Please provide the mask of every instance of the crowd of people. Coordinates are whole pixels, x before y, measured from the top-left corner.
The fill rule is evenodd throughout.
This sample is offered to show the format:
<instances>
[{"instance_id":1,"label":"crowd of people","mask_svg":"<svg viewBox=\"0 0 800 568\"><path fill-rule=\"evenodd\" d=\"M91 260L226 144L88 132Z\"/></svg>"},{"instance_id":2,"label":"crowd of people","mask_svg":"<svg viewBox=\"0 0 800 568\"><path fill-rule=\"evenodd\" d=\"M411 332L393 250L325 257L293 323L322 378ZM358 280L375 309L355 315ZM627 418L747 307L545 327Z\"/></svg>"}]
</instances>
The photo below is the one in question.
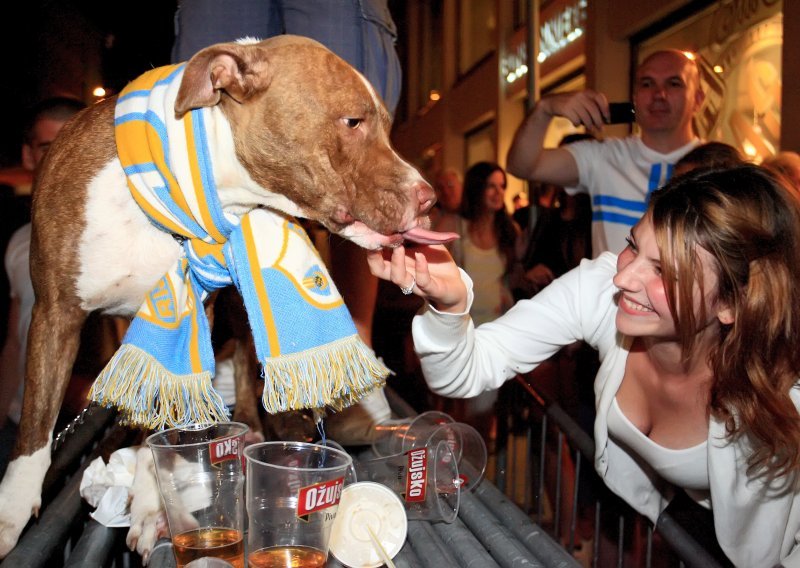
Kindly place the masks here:
<instances>
[{"instance_id":1,"label":"crowd of people","mask_svg":"<svg viewBox=\"0 0 800 568\"><path fill-rule=\"evenodd\" d=\"M600 133L609 113L607 97L591 90L543 97L518 130L507 158L508 173L538 184L531 205L539 215L519 214L521 220L534 219L525 233L529 251L502 246L500 223L492 223L494 239L481 239L466 186L459 220L462 245L419 247L369 253L370 268L376 276L403 288L414 282L414 293L425 301L412 326L413 341L428 388L446 398L471 399L501 390L510 379L535 371L577 341L591 347L599 357L593 384L580 385L594 394L595 468L607 487L653 522L668 508L722 565L753 566L796 565L800 560L800 486L800 396L795 388L800 372L798 311L800 307L800 190L796 154L786 151L755 166L727 143L702 141L693 130L692 119L704 99L696 63L682 52L669 50L651 53L636 70L633 94L639 133L623 138L584 140L556 148L544 148L545 133L553 116L563 116L592 133ZM521 262L531 290L519 294L512 308L495 309L489 319L476 315ZM483 170L482 210L489 210L507 175L499 166L475 164ZM591 216L579 213L575 204L558 209L559 229L551 228L554 201L583 194L591 198ZM462 250L476 246L499 260L475 270ZM587 240L588 227L571 227L565 222L577 218L591 224L592 240L573 247L572 238ZM484 283L491 266L496 288L488 292ZM536 256L556 258L537 270Z\"/></svg>"},{"instance_id":2,"label":"crowd of people","mask_svg":"<svg viewBox=\"0 0 800 568\"><path fill-rule=\"evenodd\" d=\"M458 233L453 243L364 253L332 240L327 254L342 257L334 276L366 341L399 373L389 382L420 411L435 406L476 427L492 443L509 379L525 375L592 430L596 447L594 467L609 488L652 522L667 508L696 526L711 527L705 546L722 564L744 566L800 565L800 433L798 381L800 374L800 169L800 155L785 150L756 166L723 141L702 141L693 128L693 117L705 100L696 63L679 50L651 53L636 69L633 92L638 132L620 139L602 136L610 105L604 94L590 90L544 96L520 125L506 158L507 168L482 160L463 171L446 168L430 176L439 200L431 215L434 230ZM11 283L0 369L0 452L10 451L22 384L26 322L33 300L28 277L26 245L30 238L30 224L26 224L4 246L6 274ZM32 111L23 146L24 165L33 171L60 126L83 105L58 99ZM175 47L177 57L215 40L192 27L195 14L213 9L214 2L183 2L178 20L187 30ZM345 413L331 420L334 438L367 435L364 427L389 408L380 396L363 415ZM391 62L365 62L365 51L357 54L366 74L381 66L384 95L394 109L399 79ZM567 137L555 148L544 147L548 127L555 116L565 117L585 133ZM527 203L510 213L505 188L509 175L528 181ZM287 2L284 25L304 21ZM397 293L411 282L412 296Z\"/></svg>"}]
</instances>

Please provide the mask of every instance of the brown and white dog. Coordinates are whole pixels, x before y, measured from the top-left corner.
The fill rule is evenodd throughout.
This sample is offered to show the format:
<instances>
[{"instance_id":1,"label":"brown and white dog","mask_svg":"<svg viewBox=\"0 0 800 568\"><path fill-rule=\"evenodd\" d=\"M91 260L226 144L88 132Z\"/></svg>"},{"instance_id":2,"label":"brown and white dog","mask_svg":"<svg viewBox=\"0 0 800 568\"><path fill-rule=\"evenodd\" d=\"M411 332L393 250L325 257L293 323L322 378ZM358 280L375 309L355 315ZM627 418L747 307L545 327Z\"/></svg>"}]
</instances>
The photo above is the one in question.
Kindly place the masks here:
<instances>
[{"instance_id":1,"label":"brown and white dog","mask_svg":"<svg viewBox=\"0 0 800 568\"><path fill-rule=\"evenodd\" d=\"M427 213L434 201L434 192L417 171L392 149L389 139L390 117L373 88L356 70L315 41L292 36L281 36L266 41L218 44L200 51L187 64L175 108L178 117L193 108L210 107L218 136L212 140L215 178L223 208L238 213L262 206L318 221L328 229L364 247L374 249L429 238ZM31 516L40 508L42 481L49 466L52 432L78 346L80 329L88 313L97 310L111 314L134 315L146 293L178 258L181 248L174 238L151 224L130 195L115 147L113 98L90 107L66 125L48 153L34 189L31 272L36 298L29 335L24 402L17 445L0 488L0 557L8 554ZM152 485L146 512L158 505L158 493ZM139 542L141 552L153 543ZM134 503L132 514L142 516Z\"/></svg>"}]
</instances>

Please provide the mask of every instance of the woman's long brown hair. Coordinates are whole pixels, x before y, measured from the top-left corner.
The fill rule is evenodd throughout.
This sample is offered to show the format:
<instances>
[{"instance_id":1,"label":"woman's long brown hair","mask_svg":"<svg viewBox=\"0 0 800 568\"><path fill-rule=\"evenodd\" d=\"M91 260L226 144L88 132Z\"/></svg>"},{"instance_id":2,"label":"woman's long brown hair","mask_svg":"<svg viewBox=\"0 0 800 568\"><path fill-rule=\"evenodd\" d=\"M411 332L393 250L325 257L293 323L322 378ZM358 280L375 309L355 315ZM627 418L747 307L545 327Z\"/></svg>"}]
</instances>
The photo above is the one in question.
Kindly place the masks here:
<instances>
[{"instance_id":1,"label":"woman's long brown hair","mask_svg":"<svg viewBox=\"0 0 800 568\"><path fill-rule=\"evenodd\" d=\"M500 171L504 177L504 181L507 176L505 171L499 164L484 161L475 164L465 173L461 211L462 218L473 221L479 218L485 207L483 197L487 187L488 178L496 171ZM511 217L504 208L495 213L493 223L494 229L498 239L498 247L505 257L506 273L510 272L516 257L515 248L517 233Z\"/></svg>"},{"instance_id":2,"label":"woman's long brown hair","mask_svg":"<svg viewBox=\"0 0 800 568\"><path fill-rule=\"evenodd\" d=\"M721 326L719 340L708 356L714 375L710 398L710 412L726 422L729 437L746 436L753 451L748 460L748 474L778 476L800 473L800 416L789 395L800 377L800 201L797 194L765 169L750 165L721 170L680 176L652 195L650 209L661 256L661 267L670 305L687 361L695 345L699 321L704 321L706 313L695 318L693 297L695 284L705 293L696 249L701 246L715 258L719 284L715 297L733 310L734 323Z\"/></svg>"}]
</instances>

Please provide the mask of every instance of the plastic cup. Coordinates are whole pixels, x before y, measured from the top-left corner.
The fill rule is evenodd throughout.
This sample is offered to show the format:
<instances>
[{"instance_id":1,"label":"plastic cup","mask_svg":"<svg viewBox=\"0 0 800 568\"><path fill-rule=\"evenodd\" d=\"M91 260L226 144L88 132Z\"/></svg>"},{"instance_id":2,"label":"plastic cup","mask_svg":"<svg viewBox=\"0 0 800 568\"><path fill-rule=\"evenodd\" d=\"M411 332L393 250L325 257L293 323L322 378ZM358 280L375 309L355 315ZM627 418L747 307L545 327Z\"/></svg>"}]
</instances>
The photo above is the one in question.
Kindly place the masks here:
<instances>
[{"instance_id":1,"label":"plastic cup","mask_svg":"<svg viewBox=\"0 0 800 568\"><path fill-rule=\"evenodd\" d=\"M455 422L436 426L414 432L414 438L406 436L406 444L411 444L406 450L418 447L431 446L435 445L442 441L446 442L454 453L457 461L462 491L468 491L475 487L483 478L487 464L487 450L485 441L479 432L470 425L459 422Z\"/></svg>"},{"instance_id":2,"label":"plastic cup","mask_svg":"<svg viewBox=\"0 0 800 568\"><path fill-rule=\"evenodd\" d=\"M211 557L223 559L237 568L244 568L244 507L243 490L244 484L243 461L244 438L249 429L244 423L225 422L211 425L207 424L184 428L175 428L156 433L146 438L153 455L157 480L168 522L178 568L200 558Z\"/></svg>"},{"instance_id":3,"label":"plastic cup","mask_svg":"<svg viewBox=\"0 0 800 568\"><path fill-rule=\"evenodd\" d=\"M248 566L255 568L282 566L323 567L327 560L329 539L348 471L352 465L352 458L345 452L329 446L299 442L266 442L249 446L244 451L247 467Z\"/></svg>"},{"instance_id":4,"label":"plastic cup","mask_svg":"<svg viewBox=\"0 0 800 568\"><path fill-rule=\"evenodd\" d=\"M356 471L360 481L372 481L385 485L402 499L408 520L422 520L452 522L456 518L460 502L460 481L456 458L446 441L441 441L435 445L411 450L409 452L356 462Z\"/></svg>"},{"instance_id":5,"label":"plastic cup","mask_svg":"<svg viewBox=\"0 0 800 568\"><path fill-rule=\"evenodd\" d=\"M408 451L413 445L412 440L419 436L419 432L423 432L433 427L448 423L453 423L454 419L448 414L437 411L428 411L411 418L386 420L375 425L372 449L376 456L389 456Z\"/></svg>"},{"instance_id":6,"label":"plastic cup","mask_svg":"<svg viewBox=\"0 0 800 568\"><path fill-rule=\"evenodd\" d=\"M407 518L403 503L394 492L382 484L371 482L359 482L344 488L329 544L330 551L337 560L346 566L353 568L376 568L383 565L384 561L379 546L389 559L393 558L403 547L407 533Z\"/></svg>"}]
</instances>

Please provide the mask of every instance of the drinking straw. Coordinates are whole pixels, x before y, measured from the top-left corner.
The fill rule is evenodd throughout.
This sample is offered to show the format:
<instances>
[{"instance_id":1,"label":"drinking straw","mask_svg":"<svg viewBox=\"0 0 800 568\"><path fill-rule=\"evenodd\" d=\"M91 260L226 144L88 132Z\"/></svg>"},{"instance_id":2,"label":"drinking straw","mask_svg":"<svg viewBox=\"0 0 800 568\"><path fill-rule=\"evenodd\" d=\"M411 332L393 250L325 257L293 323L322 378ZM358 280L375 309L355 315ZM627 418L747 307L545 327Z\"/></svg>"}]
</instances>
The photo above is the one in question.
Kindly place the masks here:
<instances>
[{"instance_id":1,"label":"drinking straw","mask_svg":"<svg viewBox=\"0 0 800 568\"><path fill-rule=\"evenodd\" d=\"M394 564L384 548L368 524L366 528L371 540L374 547L385 564L387 568L397 568Z\"/></svg>"}]
</instances>

